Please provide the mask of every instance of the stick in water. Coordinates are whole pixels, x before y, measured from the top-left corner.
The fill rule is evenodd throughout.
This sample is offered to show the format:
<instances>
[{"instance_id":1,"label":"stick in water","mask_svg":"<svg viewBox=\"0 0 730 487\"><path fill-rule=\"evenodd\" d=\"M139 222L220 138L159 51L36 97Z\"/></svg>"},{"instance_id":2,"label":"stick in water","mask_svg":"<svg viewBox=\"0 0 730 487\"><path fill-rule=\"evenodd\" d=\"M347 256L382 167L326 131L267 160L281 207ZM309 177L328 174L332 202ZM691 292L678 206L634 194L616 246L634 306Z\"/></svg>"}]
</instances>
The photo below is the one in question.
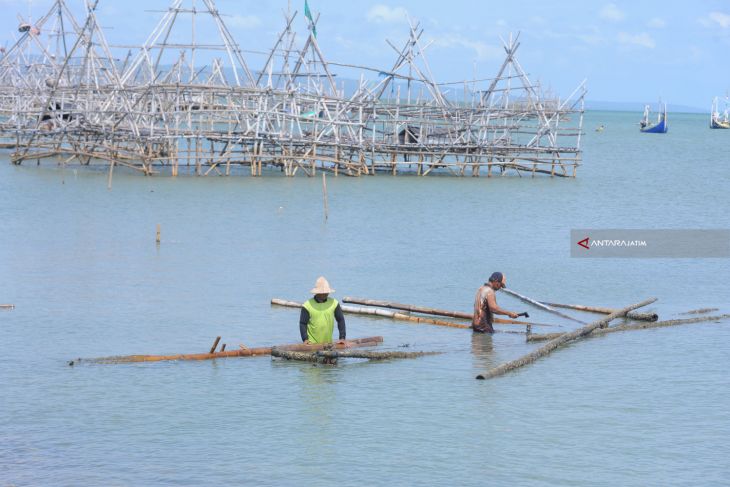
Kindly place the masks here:
<instances>
[{"instance_id":1,"label":"stick in water","mask_svg":"<svg viewBox=\"0 0 730 487\"><path fill-rule=\"evenodd\" d=\"M328 203L327 192L326 179L326 175L323 171L322 177L323 191L324 211L325 221L329 220L328 219Z\"/></svg>"}]
</instances>

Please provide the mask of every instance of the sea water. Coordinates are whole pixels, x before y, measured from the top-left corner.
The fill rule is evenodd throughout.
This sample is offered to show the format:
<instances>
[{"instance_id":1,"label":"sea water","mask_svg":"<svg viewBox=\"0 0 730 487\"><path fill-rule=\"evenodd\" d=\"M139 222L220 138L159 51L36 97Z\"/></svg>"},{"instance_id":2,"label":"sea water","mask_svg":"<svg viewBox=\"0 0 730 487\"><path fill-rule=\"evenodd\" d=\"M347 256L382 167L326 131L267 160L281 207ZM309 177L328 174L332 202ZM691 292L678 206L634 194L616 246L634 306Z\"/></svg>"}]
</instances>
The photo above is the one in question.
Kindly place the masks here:
<instances>
[{"instance_id":1,"label":"sea water","mask_svg":"<svg viewBox=\"0 0 730 487\"><path fill-rule=\"evenodd\" d=\"M106 172L27 162L18 167L0 159L0 303L16 304L14 311L0 311L0 485L76 486L211 485L730 485L730 321L613 334L576 342L527 367L494 380L476 381L475 375L536 348L519 334L473 335L470 331L347 315L347 337L384 336L381 349L441 351L442 355L386 362L343 360L335 367L285 362L267 357L113 365L67 364L79 357L206 352L217 335L231 348L299 342L298 310L270 306L271 297L304 301L319 274L327 277L338 299L348 295L470 311L476 289L494 270L506 273L509 287L536 299L618 308L654 296L659 300L648 308L667 320L693 308L716 307L730 313L730 259L570 259L570 228L730 228L730 131L708 130L706 116L671 114L668 135L639 134L637 113L589 112L586 116L583 163L575 179L517 176L482 178L391 176L328 178L329 218L324 220L321 179L301 177L147 177L118 170L108 191ZM498 303L509 310L528 311L535 321L563 326L533 331L569 330L575 325L498 292ZM161 245L155 245L155 225L161 224ZM584 321L596 316L570 312Z\"/></svg>"}]
</instances>

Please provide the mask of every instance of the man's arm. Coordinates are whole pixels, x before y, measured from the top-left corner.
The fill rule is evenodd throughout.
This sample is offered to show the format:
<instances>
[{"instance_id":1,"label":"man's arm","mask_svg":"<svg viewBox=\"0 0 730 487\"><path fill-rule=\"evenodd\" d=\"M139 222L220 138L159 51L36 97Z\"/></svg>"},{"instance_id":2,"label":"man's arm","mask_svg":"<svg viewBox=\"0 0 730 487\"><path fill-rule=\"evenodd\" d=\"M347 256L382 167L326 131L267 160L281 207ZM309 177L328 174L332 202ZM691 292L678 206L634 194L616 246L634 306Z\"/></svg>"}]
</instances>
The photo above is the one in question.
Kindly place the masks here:
<instances>
[{"instance_id":1,"label":"man's arm","mask_svg":"<svg viewBox=\"0 0 730 487\"><path fill-rule=\"evenodd\" d=\"M338 302L335 312L335 318L337 322L339 333L339 340L346 340L346 328L344 315L339 303Z\"/></svg>"},{"instance_id":2,"label":"man's arm","mask_svg":"<svg viewBox=\"0 0 730 487\"><path fill-rule=\"evenodd\" d=\"M302 341L305 342L308 337L307 330L308 324L310 317L309 313L303 306L301 309L299 324L300 326L300 333Z\"/></svg>"},{"instance_id":3,"label":"man's arm","mask_svg":"<svg viewBox=\"0 0 730 487\"><path fill-rule=\"evenodd\" d=\"M490 311L494 314L505 315L512 317L510 318L515 318L518 316L517 313L505 310L501 308L497 305L496 298L494 293L488 293L487 299Z\"/></svg>"}]
</instances>

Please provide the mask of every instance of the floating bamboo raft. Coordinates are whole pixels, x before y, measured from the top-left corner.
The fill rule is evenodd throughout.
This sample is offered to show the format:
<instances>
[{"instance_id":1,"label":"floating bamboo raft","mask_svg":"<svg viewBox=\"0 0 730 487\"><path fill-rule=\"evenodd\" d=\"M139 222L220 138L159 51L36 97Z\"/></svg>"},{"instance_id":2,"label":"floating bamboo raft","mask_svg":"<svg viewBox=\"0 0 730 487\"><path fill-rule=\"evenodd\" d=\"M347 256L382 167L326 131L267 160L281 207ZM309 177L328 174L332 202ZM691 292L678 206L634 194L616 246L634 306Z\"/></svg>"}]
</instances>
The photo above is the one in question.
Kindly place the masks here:
<instances>
[{"instance_id":1,"label":"floating bamboo raft","mask_svg":"<svg viewBox=\"0 0 730 487\"><path fill-rule=\"evenodd\" d=\"M531 363L549 354L553 351L569 342L574 341L587 335L599 328L605 327L613 320L620 317L624 317L629 312L657 301L655 297L641 302L616 311L606 317L591 323L571 332L565 333L553 339L538 349L515 360L503 364L482 374L477 375L476 379L482 380L497 377L516 369Z\"/></svg>"},{"instance_id":2,"label":"floating bamboo raft","mask_svg":"<svg viewBox=\"0 0 730 487\"><path fill-rule=\"evenodd\" d=\"M106 357L93 359L84 359L85 362L102 363L120 363L151 362L181 360L207 360L220 358L243 357L270 355L273 348L280 350L296 352L314 352L330 347L340 350L350 348L375 346L383 342L383 337L378 336L347 340L343 343L334 342L327 344L293 344L270 347L248 348L241 348L234 350L192 354L154 355L137 355ZM215 339L214 348L216 347L219 339ZM75 365L72 360L69 365Z\"/></svg>"},{"instance_id":3,"label":"floating bamboo raft","mask_svg":"<svg viewBox=\"0 0 730 487\"><path fill-rule=\"evenodd\" d=\"M342 313L379 316L401 321L464 329L471 329L471 325L456 323L449 321L406 314L375 308L353 307L354 306L341 305ZM411 305L406 305L384 301L366 300L357 300L345 297L342 302L353 302L368 303L372 306L384 306L384 304L373 304L376 303L388 303L390 308L408 310L428 314L428 310L435 311L435 316L449 316L471 320L471 315L460 312L439 310ZM495 318L494 322L500 324L508 325L545 326L551 327L556 325ZM276 298L272 298L271 303L273 305L296 308L301 308L302 303L298 302L280 299Z\"/></svg>"},{"instance_id":4,"label":"floating bamboo raft","mask_svg":"<svg viewBox=\"0 0 730 487\"><path fill-rule=\"evenodd\" d=\"M591 332L591 336L597 336L615 332L635 330L640 330L666 327L705 322L726 320L730 318L730 314L720 314L722 315L706 316L692 318L649 322L624 324L603 328L596 329ZM545 334L527 334L527 342L538 341L544 341L556 339L563 335L562 333L549 333Z\"/></svg>"},{"instance_id":5,"label":"floating bamboo raft","mask_svg":"<svg viewBox=\"0 0 730 487\"><path fill-rule=\"evenodd\" d=\"M373 360L383 360L413 358L430 355L440 354L442 352L413 352L391 351L376 352L362 351L346 351L324 350L313 352L301 352L274 348L271 353L272 357L276 357L283 358L287 360L296 360L300 361L334 363L340 358L355 358Z\"/></svg>"}]
</instances>

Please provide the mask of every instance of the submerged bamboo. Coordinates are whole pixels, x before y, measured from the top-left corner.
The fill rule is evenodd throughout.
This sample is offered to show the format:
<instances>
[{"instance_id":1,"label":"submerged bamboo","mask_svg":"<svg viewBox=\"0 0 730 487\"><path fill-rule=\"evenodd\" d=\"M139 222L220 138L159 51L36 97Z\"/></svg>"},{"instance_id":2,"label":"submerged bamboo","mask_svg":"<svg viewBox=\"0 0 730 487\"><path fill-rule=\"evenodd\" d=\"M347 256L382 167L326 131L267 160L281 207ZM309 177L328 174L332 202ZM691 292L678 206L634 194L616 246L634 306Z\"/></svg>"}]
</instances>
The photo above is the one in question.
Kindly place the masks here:
<instances>
[{"instance_id":1,"label":"submerged bamboo","mask_svg":"<svg viewBox=\"0 0 730 487\"><path fill-rule=\"evenodd\" d=\"M692 310L686 312L680 313L681 315L696 314L703 314L717 311L720 309L716 308L702 308L698 309Z\"/></svg>"},{"instance_id":2,"label":"submerged bamboo","mask_svg":"<svg viewBox=\"0 0 730 487\"><path fill-rule=\"evenodd\" d=\"M652 298L619 310L599 320L593 322L572 332L566 333L550 341L536 350L515 360L503 364L483 374L477 375L476 379L482 380L496 377L533 362L549 354L560 346L589 334L597 328L604 326L614 319L625 316L628 312L655 302L657 298Z\"/></svg>"},{"instance_id":3,"label":"submerged bamboo","mask_svg":"<svg viewBox=\"0 0 730 487\"><path fill-rule=\"evenodd\" d=\"M591 312L603 314L610 314L616 310L612 308L598 307L570 304L552 303L542 301L541 303L548 306ZM658 314L647 312L648 313L631 312L626 315L626 318L641 321L658 321Z\"/></svg>"},{"instance_id":4,"label":"submerged bamboo","mask_svg":"<svg viewBox=\"0 0 730 487\"><path fill-rule=\"evenodd\" d=\"M175 360L206 360L219 358L238 357L244 357L264 355L269 355L274 347L280 350L312 352L323 349L328 346L340 349L375 346L383 342L383 337L377 336L348 340L343 343L317 344L294 344L271 347L249 348L210 353L163 355L136 355L112 357L107 357L85 360L96 363L118 363L151 362Z\"/></svg>"},{"instance_id":5,"label":"submerged bamboo","mask_svg":"<svg viewBox=\"0 0 730 487\"><path fill-rule=\"evenodd\" d=\"M533 299L518 293L510 289L504 288L503 287L502 291L532 305L561 317L583 324L585 324L585 322L563 313L552 308L551 307Z\"/></svg>"},{"instance_id":6,"label":"submerged bamboo","mask_svg":"<svg viewBox=\"0 0 730 487\"><path fill-rule=\"evenodd\" d=\"M721 314L723 315L705 316L693 318L639 323L630 323L609 327L596 329L591 332L591 336L603 335L609 333L623 331L640 330L665 327L704 322L725 320L730 318L730 314ZM549 333L547 334L528 334L527 341L543 341L555 339L563 335L562 333Z\"/></svg>"},{"instance_id":7,"label":"submerged bamboo","mask_svg":"<svg viewBox=\"0 0 730 487\"><path fill-rule=\"evenodd\" d=\"M272 357L277 357L289 360L296 360L312 362L330 361L340 358L357 358L373 360L386 360L391 359L414 358L429 355L439 354L442 352L412 352L390 351L379 352L363 351L345 351L323 350L310 353L279 349L275 347L271 352Z\"/></svg>"}]
</instances>

